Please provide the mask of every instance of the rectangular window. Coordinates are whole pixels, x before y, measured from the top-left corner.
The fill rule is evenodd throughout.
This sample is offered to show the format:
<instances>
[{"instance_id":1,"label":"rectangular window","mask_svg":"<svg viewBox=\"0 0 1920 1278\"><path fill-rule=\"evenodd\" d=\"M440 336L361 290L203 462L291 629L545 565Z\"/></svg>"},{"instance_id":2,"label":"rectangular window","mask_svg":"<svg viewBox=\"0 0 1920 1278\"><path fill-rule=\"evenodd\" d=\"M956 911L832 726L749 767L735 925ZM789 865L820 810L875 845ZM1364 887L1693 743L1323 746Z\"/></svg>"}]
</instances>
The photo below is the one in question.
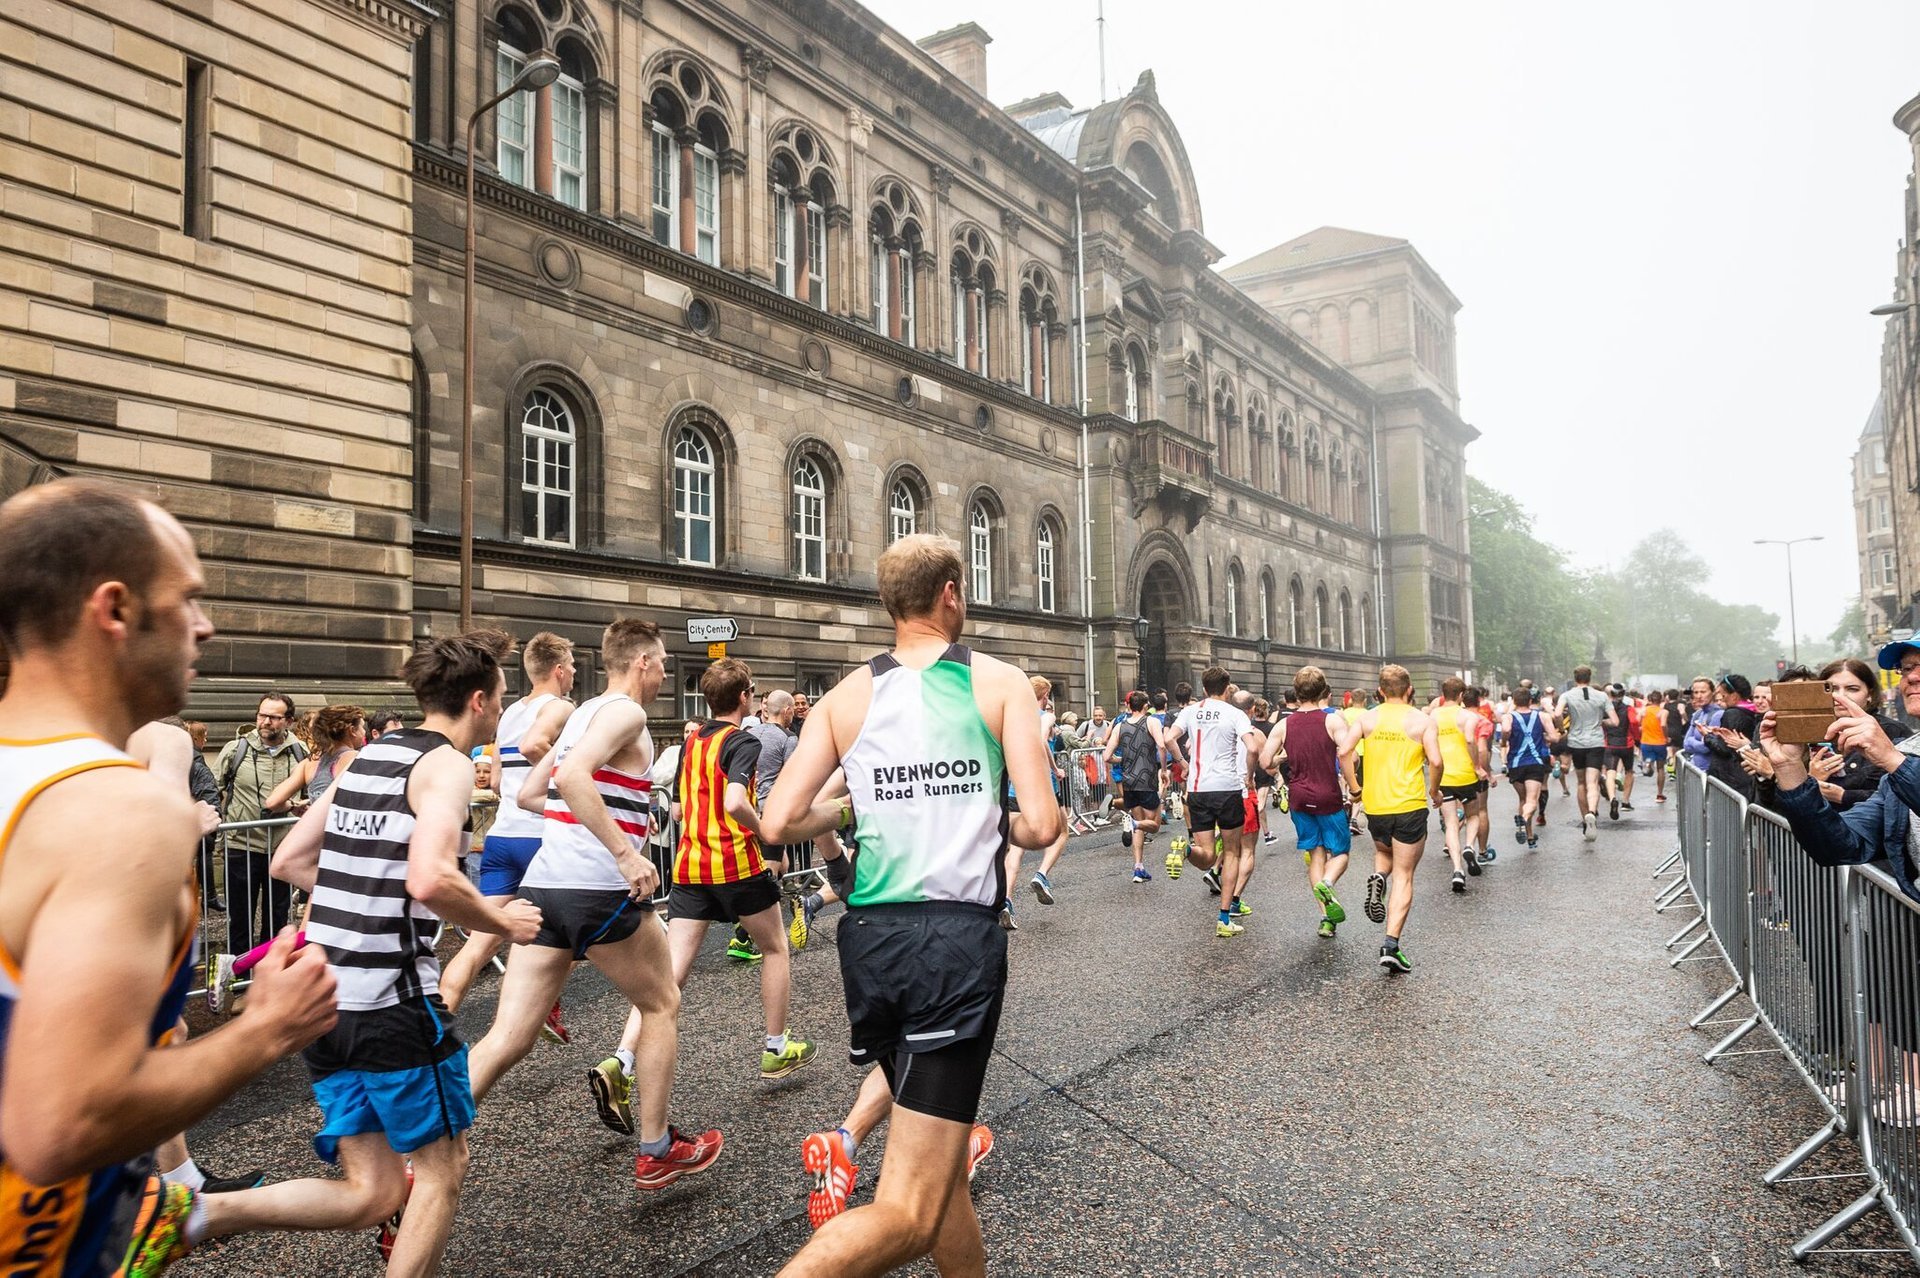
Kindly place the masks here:
<instances>
[{"instance_id":1,"label":"rectangular window","mask_svg":"<svg viewBox=\"0 0 1920 1278\"><path fill-rule=\"evenodd\" d=\"M915 318L914 263L910 252L903 252L900 262L900 276L902 323L902 340L909 346L916 345Z\"/></svg>"},{"instance_id":2,"label":"rectangular window","mask_svg":"<svg viewBox=\"0 0 1920 1278\"><path fill-rule=\"evenodd\" d=\"M794 295L795 281L792 259L793 251L793 209L790 196L783 190L776 190L773 201L772 250L774 285L777 291L790 298Z\"/></svg>"},{"instance_id":3,"label":"rectangular window","mask_svg":"<svg viewBox=\"0 0 1920 1278\"><path fill-rule=\"evenodd\" d=\"M797 566L801 577L808 580L824 580L824 550L825 508L824 497L820 492L796 492L795 530Z\"/></svg>"},{"instance_id":4,"label":"rectangular window","mask_svg":"<svg viewBox=\"0 0 1920 1278\"><path fill-rule=\"evenodd\" d=\"M679 174L678 149L672 131L663 124L657 122L652 125L652 180L651 187L652 235L657 243L676 250L679 246L678 225L679 193L678 188Z\"/></svg>"},{"instance_id":5,"label":"rectangular window","mask_svg":"<svg viewBox=\"0 0 1920 1278\"><path fill-rule=\"evenodd\" d=\"M1886 473L1887 465L1884 444L1875 439L1870 446L1871 466L1873 474L1877 476Z\"/></svg>"},{"instance_id":6,"label":"rectangular window","mask_svg":"<svg viewBox=\"0 0 1920 1278\"><path fill-rule=\"evenodd\" d=\"M681 558L692 564L713 564L713 472L682 467L675 473L678 485L677 508L679 517Z\"/></svg>"},{"instance_id":7,"label":"rectangular window","mask_svg":"<svg viewBox=\"0 0 1920 1278\"><path fill-rule=\"evenodd\" d=\"M698 672L691 672L684 676L681 686L679 709L682 720L705 720L708 716L708 706L700 689Z\"/></svg>"},{"instance_id":8,"label":"rectangular window","mask_svg":"<svg viewBox=\"0 0 1920 1278\"><path fill-rule=\"evenodd\" d=\"M523 439L522 528L530 540L566 545L573 543L573 468L572 445L570 441L527 428Z\"/></svg>"},{"instance_id":9,"label":"rectangular window","mask_svg":"<svg viewBox=\"0 0 1920 1278\"><path fill-rule=\"evenodd\" d=\"M1053 613L1056 607L1054 576L1055 572L1053 539L1050 532L1043 531L1038 544L1036 560L1039 590L1039 607L1042 612Z\"/></svg>"},{"instance_id":10,"label":"rectangular window","mask_svg":"<svg viewBox=\"0 0 1920 1278\"><path fill-rule=\"evenodd\" d=\"M524 90L502 102L495 112L497 142L496 167L503 180L522 187L530 186L531 131L534 108L532 93ZM501 45L496 49L496 92L506 89L520 73L524 65L524 56L509 46Z\"/></svg>"},{"instance_id":11,"label":"rectangular window","mask_svg":"<svg viewBox=\"0 0 1920 1278\"><path fill-rule=\"evenodd\" d=\"M1879 585L1886 588L1892 588L1896 585L1895 575L1895 556L1893 551L1883 551L1878 553Z\"/></svg>"},{"instance_id":12,"label":"rectangular window","mask_svg":"<svg viewBox=\"0 0 1920 1278\"><path fill-rule=\"evenodd\" d=\"M976 371L983 376L990 376L988 315L985 289L975 290L975 314L974 318L978 353Z\"/></svg>"},{"instance_id":13,"label":"rectangular window","mask_svg":"<svg viewBox=\"0 0 1920 1278\"><path fill-rule=\"evenodd\" d=\"M719 194L719 169L717 157L709 148L695 145L693 158L696 256L702 261L715 266L719 265L720 201Z\"/></svg>"},{"instance_id":14,"label":"rectangular window","mask_svg":"<svg viewBox=\"0 0 1920 1278\"><path fill-rule=\"evenodd\" d=\"M810 273L809 278L809 304L824 310L827 304L827 247L823 211L818 204L809 203L806 210Z\"/></svg>"},{"instance_id":15,"label":"rectangular window","mask_svg":"<svg viewBox=\"0 0 1920 1278\"><path fill-rule=\"evenodd\" d=\"M182 232L197 239L207 239L210 233L207 184L211 76L208 64L188 58L185 65L185 84L183 122Z\"/></svg>"},{"instance_id":16,"label":"rectangular window","mask_svg":"<svg viewBox=\"0 0 1920 1278\"><path fill-rule=\"evenodd\" d=\"M1873 522L1872 526L1874 531L1888 531L1891 527L1891 518L1890 495L1876 495L1873 499Z\"/></svg>"},{"instance_id":17,"label":"rectangular window","mask_svg":"<svg viewBox=\"0 0 1920 1278\"><path fill-rule=\"evenodd\" d=\"M1040 335L1041 347L1041 400L1051 403L1052 398L1051 339L1043 322Z\"/></svg>"},{"instance_id":18,"label":"rectangular window","mask_svg":"<svg viewBox=\"0 0 1920 1278\"><path fill-rule=\"evenodd\" d=\"M583 85L563 75L553 86L553 132L554 194L559 201L580 211L586 209L586 180L587 158L586 111Z\"/></svg>"},{"instance_id":19,"label":"rectangular window","mask_svg":"<svg viewBox=\"0 0 1920 1278\"><path fill-rule=\"evenodd\" d=\"M953 302L952 311L953 328L952 339L952 351L955 363L964 366L965 356L966 292L962 278L956 273L951 277L952 297Z\"/></svg>"},{"instance_id":20,"label":"rectangular window","mask_svg":"<svg viewBox=\"0 0 1920 1278\"><path fill-rule=\"evenodd\" d=\"M891 319L889 308L888 254L883 239L877 235L870 235L870 294L871 312L876 332L883 336L889 335Z\"/></svg>"}]
</instances>

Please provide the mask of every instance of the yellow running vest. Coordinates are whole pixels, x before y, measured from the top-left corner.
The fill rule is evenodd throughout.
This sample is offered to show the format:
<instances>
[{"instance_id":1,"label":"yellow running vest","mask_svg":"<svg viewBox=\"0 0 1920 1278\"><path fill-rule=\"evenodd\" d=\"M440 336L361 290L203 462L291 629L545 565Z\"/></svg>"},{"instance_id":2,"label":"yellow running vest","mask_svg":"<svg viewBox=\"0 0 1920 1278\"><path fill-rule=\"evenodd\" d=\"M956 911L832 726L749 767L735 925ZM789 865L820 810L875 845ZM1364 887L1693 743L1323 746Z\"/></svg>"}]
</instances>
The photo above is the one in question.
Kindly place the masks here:
<instances>
[{"instance_id":1,"label":"yellow running vest","mask_svg":"<svg viewBox=\"0 0 1920 1278\"><path fill-rule=\"evenodd\" d=\"M1368 748L1362 786L1363 810L1369 816L1386 816L1422 810L1427 806L1428 793L1424 776L1425 746L1405 733L1405 721L1413 707L1403 703L1385 702L1376 708L1376 728L1367 739Z\"/></svg>"},{"instance_id":2,"label":"yellow running vest","mask_svg":"<svg viewBox=\"0 0 1920 1278\"><path fill-rule=\"evenodd\" d=\"M1467 712L1461 706L1443 705L1434 712L1438 741L1443 766L1441 785L1453 787L1473 785L1478 781L1473 748L1461 725Z\"/></svg>"}]
</instances>

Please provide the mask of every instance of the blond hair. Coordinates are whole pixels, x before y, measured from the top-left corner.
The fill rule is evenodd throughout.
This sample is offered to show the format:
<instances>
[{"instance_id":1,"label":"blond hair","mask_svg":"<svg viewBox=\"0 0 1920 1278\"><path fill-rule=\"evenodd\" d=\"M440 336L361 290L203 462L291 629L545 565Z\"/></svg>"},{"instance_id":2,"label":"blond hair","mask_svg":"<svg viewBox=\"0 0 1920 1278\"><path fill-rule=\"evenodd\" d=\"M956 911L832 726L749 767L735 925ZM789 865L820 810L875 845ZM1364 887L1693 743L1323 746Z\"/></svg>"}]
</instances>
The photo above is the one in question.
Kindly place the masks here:
<instances>
[{"instance_id":1,"label":"blond hair","mask_svg":"<svg viewBox=\"0 0 1920 1278\"><path fill-rule=\"evenodd\" d=\"M1400 697L1409 695L1412 687L1411 676L1407 669L1400 665L1391 663L1381 666L1378 684L1382 695L1388 697Z\"/></svg>"},{"instance_id":2,"label":"blond hair","mask_svg":"<svg viewBox=\"0 0 1920 1278\"><path fill-rule=\"evenodd\" d=\"M926 617L932 614L948 582L964 593L960 547L954 540L933 534L922 533L900 537L882 553L877 566L878 592L891 617L897 621Z\"/></svg>"},{"instance_id":3,"label":"blond hair","mask_svg":"<svg viewBox=\"0 0 1920 1278\"><path fill-rule=\"evenodd\" d=\"M574 646L572 641L549 631L543 631L536 634L526 642L522 652L522 662L527 674L536 681L545 679L571 655Z\"/></svg>"},{"instance_id":4,"label":"blond hair","mask_svg":"<svg viewBox=\"0 0 1920 1278\"><path fill-rule=\"evenodd\" d=\"M643 649L662 645L661 631L655 623L637 618L623 618L606 626L602 639L601 660L607 671L617 675L626 672Z\"/></svg>"}]
</instances>

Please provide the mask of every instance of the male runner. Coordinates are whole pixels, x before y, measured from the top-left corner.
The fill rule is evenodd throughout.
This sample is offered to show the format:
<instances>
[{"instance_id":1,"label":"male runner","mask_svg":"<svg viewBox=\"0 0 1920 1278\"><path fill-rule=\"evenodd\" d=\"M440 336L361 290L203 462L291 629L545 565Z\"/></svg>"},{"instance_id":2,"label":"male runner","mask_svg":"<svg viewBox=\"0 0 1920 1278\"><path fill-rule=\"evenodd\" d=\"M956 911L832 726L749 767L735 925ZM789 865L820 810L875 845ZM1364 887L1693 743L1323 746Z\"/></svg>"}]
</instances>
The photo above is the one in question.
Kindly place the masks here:
<instances>
[{"instance_id":1,"label":"male runner","mask_svg":"<svg viewBox=\"0 0 1920 1278\"><path fill-rule=\"evenodd\" d=\"M1606 744L1605 777L1610 819L1617 821L1622 810L1632 811L1631 797L1635 775L1635 751L1638 744L1639 717L1626 698L1624 686L1616 683L1608 689L1613 720L1605 725L1603 733Z\"/></svg>"},{"instance_id":2,"label":"male runner","mask_svg":"<svg viewBox=\"0 0 1920 1278\"><path fill-rule=\"evenodd\" d=\"M1070 832L1067 817L1067 777L1060 756L1055 753L1057 721L1051 698L1051 681L1043 675L1031 675L1028 680L1038 708L1037 720L1048 755L1049 774L1052 782L1051 799L1060 812L1061 819L1057 838L1043 849L1040 867L1029 884L1040 904L1054 905L1055 897L1049 874L1065 850ZM1021 872L1025 847L1011 843L1006 850L1004 875L1009 894L1001 906L1001 924L1008 930L1016 930L1010 893ZM1018 796L1010 794L1014 808L1018 809L1020 802Z\"/></svg>"},{"instance_id":3,"label":"male runner","mask_svg":"<svg viewBox=\"0 0 1920 1278\"><path fill-rule=\"evenodd\" d=\"M1341 785L1339 754L1348 737L1347 720L1328 704L1330 688L1322 670L1309 664L1296 673L1292 685L1298 708L1277 723L1260 755L1263 768L1288 767L1290 812L1308 873L1309 888L1323 911L1317 935L1331 939L1347 916L1332 888L1348 867L1352 833Z\"/></svg>"},{"instance_id":4,"label":"male runner","mask_svg":"<svg viewBox=\"0 0 1920 1278\"><path fill-rule=\"evenodd\" d=\"M525 869L540 846L541 818L517 804L518 793L536 763L546 756L574 707L569 697L576 676L572 642L545 630L530 638L522 651L522 666L531 682L530 691L501 714L496 739L498 754L498 812L482 846L479 887L492 905L501 906L518 896ZM501 937L492 932L474 931L440 977L440 994L449 1011L457 1013L471 982L500 949ZM545 1034L560 1042L569 1041L556 1004L547 1017Z\"/></svg>"},{"instance_id":5,"label":"male runner","mask_svg":"<svg viewBox=\"0 0 1920 1278\"><path fill-rule=\"evenodd\" d=\"M930 1253L941 1274L984 1274L986 1255L965 1180L968 1146L1004 997L1007 939L994 917L1005 892L1002 853L1007 842L1047 847L1061 834L1059 811L1051 801L1036 697L1018 669L958 644L967 617L959 546L946 539L919 533L893 542L878 560L878 591L896 625L896 646L843 679L819 704L765 809L765 834L776 841L798 841L860 819L854 881L837 939L852 1028L849 1054L856 1063L878 1062L894 1098L892 1129L875 1201L829 1220L784 1271L790 1278L880 1274ZM836 767L844 767L849 800L815 801ZM1009 815L1002 802L1009 777L1021 809Z\"/></svg>"},{"instance_id":6,"label":"male runner","mask_svg":"<svg viewBox=\"0 0 1920 1278\"><path fill-rule=\"evenodd\" d=\"M523 876L523 892L545 915L537 935L517 948L502 980L495 1021L472 1055L473 1093L478 1103L505 1071L525 1056L577 959L589 959L641 1014L640 1033L630 1061L624 1054L588 1072L601 1120L616 1131L633 1134L632 1092L641 1092L635 1182L643 1190L660 1189L712 1165L725 1143L719 1130L685 1135L666 1121L677 1056L679 999L664 933L650 903L659 875L647 851L653 745L645 711L664 681L665 648L656 624L632 618L613 621L602 634L601 659L610 690L574 709L554 747L535 767L521 790L523 806L537 804L545 791L542 845Z\"/></svg>"},{"instance_id":7,"label":"male runner","mask_svg":"<svg viewBox=\"0 0 1920 1278\"><path fill-rule=\"evenodd\" d=\"M1488 785L1484 761L1483 729L1486 721L1463 702L1468 691L1465 681L1454 675L1442 680L1440 703L1432 712L1442 764L1438 787L1444 802L1440 803L1446 851L1453 865L1452 891L1464 894L1467 874L1479 877L1483 872L1475 849L1479 816L1483 813Z\"/></svg>"},{"instance_id":8,"label":"male runner","mask_svg":"<svg viewBox=\"0 0 1920 1278\"><path fill-rule=\"evenodd\" d=\"M1193 771L1187 802L1187 823L1191 842L1185 856L1203 870L1215 870L1222 893L1216 935L1223 938L1237 937L1245 930L1237 919L1251 913L1241 897L1250 867L1243 856L1246 823L1245 800L1249 755L1257 756L1264 744L1244 712L1228 702L1229 674L1217 664L1202 673L1203 700L1187 705L1165 738L1174 748L1190 736Z\"/></svg>"},{"instance_id":9,"label":"male runner","mask_svg":"<svg viewBox=\"0 0 1920 1278\"><path fill-rule=\"evenodd\" d=\"M1557 731L1551 742L1552 776L1559 781L1563 796L1570 796L1574 793L1569 784L1575 779L1571 747L1564 732ZM1538 701L1540 711L1558 728L1563 721L1559 694L1550 686L1541 691ZM1543 824L1547 805L1547 792L1543 788L1540 815ZM1577 813L1575 824L1581 824Z\"/></svg>"},{"instance_id":10,"label":"male runner","mask_svg":"<svg viewBox=\"0 0 1920 1278\"><path fill-rule=\"evenodd\" d=\"M1513 694L1513 708L1502 721L1507 744L1507 778L1514 788L1520 808L1514 819L1516 840L1531 849L1538 849L1537 821L1543 808L1545 787L1551 765L1551 743L1558 738L1557 727L1546 713L1535 707L1531 689L1523 686Z\"/></svg>"},{"instance_id":11,"label":"male runner","mask_svg":"<svg viewBox=\"0 0 1920 1278\"><path fill-rule=\"evenodd\" d=\"M1559 700L1559 712L1576 781L1576 794L1585 841L1591 843L1597 839L1599 802L1601 797L1601 774L1604 762L1605 729L1618 721L1607 695L1595 692L1590 685L1592 674L1590 666L1582 665L1574 669L1574 684Z\"/></svg>"},{"instance_id":12,"label":"male runner","mask_svg":"<svg viewBox=\"0 0 1920 1278\"><path fill-rule=\"evenodd\" d=\"M1382 667L1379 680L1381 704L1360 714L1339 755L1349 786L1361 793L1368 831L1375 845L1375 870L1368 878L1365 912L1371 921L1387 925L1378 963L1392 972L1411 972L1412 966L1400 943L1412 904L1413 878L1427 839L1429 802L1438 807L1442 760L1433 718L1411 706L1411 677L1404 667L1392 663ZM1355 774L1354 759L1363 742L1369 745L1364 781Z\"/></svg>"},{"instance_id":13,"label":"male runner","mask_svg":"<svg viewBox=\"0 0 1920 1278\"><path fill-rule=\"evenodd\" d=\"M465 1134L474 1117L465 1046L437 992L440 970L432 945L440 920L525 941L540 927L540 910L524 901L490 904L459 867L474 784L471 749L493 738L502 709L510 637L498 630L480 630L427 643L410 657L401 673L425 712L421 727L388 733L368 744L282 841L273 858L273 875L311 894L305 935L325 948L338 988L339 1023L304 1053L324 1123L313 1144L322 1160L340 1165L344 1177L296 1180L209 1199L209 1235L252 1229L357 1229L380 1223L404 1205L396 1232L381 1231L390 1276L436 1273L453 1223L469 1156Z\"/></svg>"},{"instance_id":14,"label":"male runner","mask_svg":"<svg viewBox=\"0 0 1920 1278\"><path fill-rule=\"evenodd\" d=\"M199 647L214 631L199 605L205 582L188 533L159 507L95 482L62 480L30 488L0 505L0 1273L156 1275L206 1233L207 1198L153 1175L153 1149L197 1122L275 1060L311 1042L334 1023L334 983L319 949L297 952L283 935L256 969L246 1015L188 1044L166 1047L193 977L189 953L198 918L192 875L201 822L183 786L148 774L123 750L137 727L182 709Z\"/></svg>"},{"instance_id":15,"label":"male runner","mask_svg":"<svg viewBox=\"0 0 1920 1278\"><path fill-rule=\"evenodd\" d=\"M1666 803L1665 788L1668 753L1667 714L1667 697L1662 691L1656 690L1649 694L1640 716L1640 754L1646 765L1648 775L1656 780L1656 804Z\"/></svg>"},{"instance_id":16,"label":"male runner","mask_svg":"<svg viewBox=\"0 0 1920 1278\"><path fill-rule=\"evenodd\" d=\"M1145 883L1152 878L1144 863L1144 847L1147 839L1161 828L1161 799L1158 787L1159 763L1165 739L1158 723L1147 711L1148 699L1143 691L1129 693L1126 713L1113 728L1102 756L1102 767L1120 776L1123 792L1123 829L1134 856L1133 883Z\"/></svg>"}]
</instances>

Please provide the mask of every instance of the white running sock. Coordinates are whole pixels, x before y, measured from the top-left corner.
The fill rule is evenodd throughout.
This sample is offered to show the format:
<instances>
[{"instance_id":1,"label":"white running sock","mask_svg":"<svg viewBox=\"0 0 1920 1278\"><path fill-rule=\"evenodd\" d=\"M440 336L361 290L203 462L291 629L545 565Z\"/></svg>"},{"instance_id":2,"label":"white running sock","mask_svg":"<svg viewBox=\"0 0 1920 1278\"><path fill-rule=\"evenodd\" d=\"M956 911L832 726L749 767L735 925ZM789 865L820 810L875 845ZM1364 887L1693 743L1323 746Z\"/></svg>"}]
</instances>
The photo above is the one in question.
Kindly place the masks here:
<instances>
[{"instance_id":1,"label":"white running sock","mask_svg":"<svg viewBox=\"0 0 1920 1278\"><path fill-rule=\"evenodd\" d=\"M206 1199L203 1194L196 1193L184 1229L184 1233L189 1246L194 1246L205 1240L208 1227L208 1213Z\"/></svg>"},{"instance_id":2,"label":"white running sock","mask_svg":"<svg viewBox=\"0 0 1920 1278\"><path fill-rule=\"evenodd\" d=\"M630 1078L634 1074L635 1064L635 1059L632 1052L623 1048L615 1050L613 1057L619 1062L623 1073Z\"/></svg>"},{"instance_id":3,"label":"white running sock","mask_svg":"<svg viewBox=\"0 0 1920 1278\"><path fill-rule=\"evenodd\" d=\"M203 1188L205 1181L204 1173L198 1168L194 1159L190 1156L185 1162L173 1169L161 1172L162 1178L170 1182L181 1184L197 1192Z\"/></svg>"},{"instance_id":4,"label":"white running sock","mask_svg":"<svg viewBox=\"0 0 1920 1278\"><path fill-rule=\"evenodd\" d=\"M784 1051L787 1044L787 1034L783 1033L777 1036L769 1035L765 1038L766 1051L777 1053Z\"/></svg>"}]
</instances>

